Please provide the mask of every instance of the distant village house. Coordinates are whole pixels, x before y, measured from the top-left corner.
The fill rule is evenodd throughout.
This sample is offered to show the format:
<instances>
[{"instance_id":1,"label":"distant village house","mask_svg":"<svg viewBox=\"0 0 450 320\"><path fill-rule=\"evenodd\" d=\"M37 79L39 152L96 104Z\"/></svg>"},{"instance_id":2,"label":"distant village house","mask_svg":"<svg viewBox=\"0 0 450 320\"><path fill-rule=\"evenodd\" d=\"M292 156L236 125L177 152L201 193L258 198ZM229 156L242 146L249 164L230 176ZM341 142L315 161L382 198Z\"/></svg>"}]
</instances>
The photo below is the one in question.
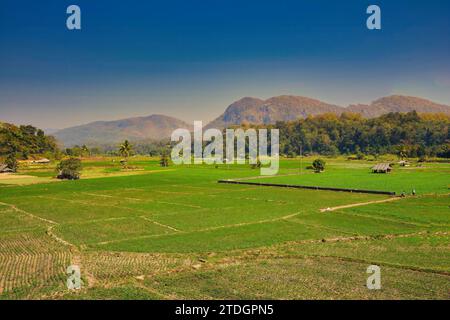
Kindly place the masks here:
<instances>
[{"instance_id":1,"label":"distant village house","mask_svg":"<svg viewBox=\"0 0 450 320\"><path fill-rule=\"evenodd\" d=\"M50 160L45 158L38 160L33 160L32 163L37 164L46 164L50 163Z\"/></svg>"}]
</instances>

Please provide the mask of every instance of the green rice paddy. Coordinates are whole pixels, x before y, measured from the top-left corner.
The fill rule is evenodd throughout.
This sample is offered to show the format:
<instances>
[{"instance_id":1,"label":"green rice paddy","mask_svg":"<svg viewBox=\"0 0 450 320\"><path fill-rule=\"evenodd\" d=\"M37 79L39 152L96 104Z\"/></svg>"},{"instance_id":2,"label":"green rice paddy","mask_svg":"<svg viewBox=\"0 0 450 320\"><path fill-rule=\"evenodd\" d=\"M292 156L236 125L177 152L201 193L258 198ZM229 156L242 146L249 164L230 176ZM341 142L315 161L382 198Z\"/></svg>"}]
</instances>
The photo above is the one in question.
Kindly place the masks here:
<instances>
[{"instance_id":1,"label":"green rice paddy","mask_svg":"<svg viewBox=\"0 0 450 320\"><path fill-rule=\"evenodd\" d=\"M117 298L157 299L236 298L299 299L334 298L389 299L416 298L447 299L450 287L450 203L448 195L450 165L445 163L406 167L394 167L393 173L385 175L371 174L369 162L328 159L326 171L316 175L305 168L312 160L282 160L278 177L259 177L259 170L247 166L175 166L160 168L157 159L138 158L129 162L132 169L123 170L118 162L111 159L84 161L82 180L53 183L54 167L22 168L20 174L44 180L19 185L0 181L0 298L100 299ZM340 192L285 188L219 184L218 179L247 179L251 181L318 186L367 189L410 193L414 188L418 195L387 202L388 196ZM65 267L75 263L81 265L85 286L80 292L68 292L65 286ZM386 277L382 290L376 292L365 289L366 267L374 263L380 265Z\"/></svg>"}]
</instances>

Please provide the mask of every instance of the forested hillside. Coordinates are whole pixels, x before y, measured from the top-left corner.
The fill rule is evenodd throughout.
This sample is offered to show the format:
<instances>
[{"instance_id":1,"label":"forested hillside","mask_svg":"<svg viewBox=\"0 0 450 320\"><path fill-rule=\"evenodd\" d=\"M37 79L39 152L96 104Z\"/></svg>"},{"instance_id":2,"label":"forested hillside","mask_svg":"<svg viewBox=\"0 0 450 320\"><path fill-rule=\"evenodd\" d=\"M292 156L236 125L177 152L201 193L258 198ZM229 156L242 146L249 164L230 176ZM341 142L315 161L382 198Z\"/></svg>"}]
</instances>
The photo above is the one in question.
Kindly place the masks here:
<instances>
[{"instance_id":1,"label":"forested hillside","mask_svg":"<svg viewBox=\"0 0 450 320\"><path fill-rule=\"evenodd\" d=\"M0 123L0 156L3 157L13 154L19 158L26 159L32 155L53 154L58 150L55 139L51 136L45 135L44 131L36 128L30 125L23 126L25 125L18 126L7 123Z\"/></svg>"},{"instance_id":2,"label":"forested hillside","mask_svg":"<svg viewBox=\"0 0 450 320\"><path fill-rule=\"evenodd\" d=\"M450 116L442 114L419 114L414 111L407 113L390 113L377 118L367 119L358 114L344 113L339 116L332 114L327 114L310 117L291 122L277 122L275 126L280 129L280 152L286 154L317 153L329 155L355 153L375 154L393 153L413 157L429 156L450 157Z\"/></svg>"}]
</instances>

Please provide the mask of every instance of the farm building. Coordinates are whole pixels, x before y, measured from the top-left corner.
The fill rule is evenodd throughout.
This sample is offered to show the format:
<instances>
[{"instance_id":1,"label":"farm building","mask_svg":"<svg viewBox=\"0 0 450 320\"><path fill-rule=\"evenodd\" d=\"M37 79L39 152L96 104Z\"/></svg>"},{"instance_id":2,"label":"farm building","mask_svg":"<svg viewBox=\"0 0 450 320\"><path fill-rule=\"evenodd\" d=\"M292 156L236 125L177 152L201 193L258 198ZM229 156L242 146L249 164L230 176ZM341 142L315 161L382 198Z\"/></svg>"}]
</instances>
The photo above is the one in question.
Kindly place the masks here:
<instances>
[{"instance_id":1,"label":"farm building","mask_svg":"<svg viewBox=\"0 0 450 320\"><path fill-rule=\"evenodd\" d=\"M392 167L387 163L380 163L382 164L378 164L373 167L372 168L372 172L375 173L390 173L392 171Z\"/></svg>"},{"instance_id":2,"label":"farm building","mask_svg":"<svg viewBox=\"0 0 450 320\"><path fill-rule=\"evenodd\" d=\"M0 173L6 173L13 172L13 170L9 168L6 164L0 164Z\"/></svg>"},{"instance_id":3,"label":"farm building","mask_svg":"<svg viewBox=\"0 0 450 320\"><path fill-rule=\"evenodd\" d=\"M45 158L38 160L33 160L32 163L39 164L46 164L50 163L50 160Z\"/></svg>"}]
</instances>

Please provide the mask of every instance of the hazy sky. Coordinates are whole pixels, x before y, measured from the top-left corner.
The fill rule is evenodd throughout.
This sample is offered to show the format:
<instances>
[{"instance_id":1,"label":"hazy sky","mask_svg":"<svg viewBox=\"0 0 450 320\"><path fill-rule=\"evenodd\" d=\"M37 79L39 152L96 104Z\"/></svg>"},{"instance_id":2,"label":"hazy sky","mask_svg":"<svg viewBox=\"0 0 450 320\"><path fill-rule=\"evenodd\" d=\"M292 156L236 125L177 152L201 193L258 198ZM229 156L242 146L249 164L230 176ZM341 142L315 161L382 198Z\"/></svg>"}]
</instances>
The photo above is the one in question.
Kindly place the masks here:
<instances>
[{"instance_id":1,"label":"hazy sky","mask_svg":"<svg viewBox=\"0 0 450 320\"><path fill-rule=\"evenodd\" d=\"M43 128L59 128L99 120L108 120L159 113L170 115L185 120L211 120L221 114L230 103L244 96L265 98L284 94L303 95L342 105L353 103L367 103L379 97L395 93L420 96L450 105L450 0L413 1L409 0L370 1L358 0L281 0L183 0L160 1L126 0L48 0L44 1L0 0L0 120L18 123L30 123ZM382 31L369 31L366 27L366 9L369 4L379 4L382 10ZM69 31L66 27L66 7L71 4L80 5L82 12L82 31Z\"/></svg>"}]
</instances>

